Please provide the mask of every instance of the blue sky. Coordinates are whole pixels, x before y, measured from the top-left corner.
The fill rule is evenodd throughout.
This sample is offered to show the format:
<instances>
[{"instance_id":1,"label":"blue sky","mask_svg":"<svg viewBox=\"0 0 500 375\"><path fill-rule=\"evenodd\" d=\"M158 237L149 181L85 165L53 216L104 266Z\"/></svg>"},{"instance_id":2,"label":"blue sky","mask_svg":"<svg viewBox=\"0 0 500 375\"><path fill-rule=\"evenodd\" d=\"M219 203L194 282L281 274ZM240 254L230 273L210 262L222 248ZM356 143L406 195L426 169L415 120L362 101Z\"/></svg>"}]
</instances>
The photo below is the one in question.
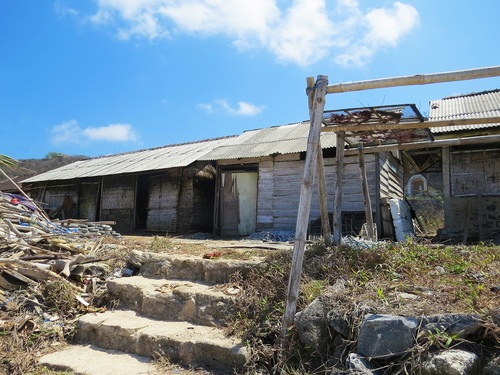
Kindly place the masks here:
<instances>
[{"instance_id":1,"label":"blue sky","mask_svg":"<svg viewBox=\"0 0 500 375\"><path fill-rule=\"evenodd\" d=\"M78 155L98 156L237 134L247 130L308 120L307 98L305 94L306 77L328 75L330 84L390 77L461 70L500 65L500 41L497 28L500 3L496 0L467 1L423 0L390 1L378 0L93 0L18 0L0 2L0 153L18 159L43 158L50 152ZM426 116L429 101L447 96L500 88L500 77L422 86L394 88L328 95L326 109L332 109L389 104L414 103Z\"/></svg>"}]
</instances>

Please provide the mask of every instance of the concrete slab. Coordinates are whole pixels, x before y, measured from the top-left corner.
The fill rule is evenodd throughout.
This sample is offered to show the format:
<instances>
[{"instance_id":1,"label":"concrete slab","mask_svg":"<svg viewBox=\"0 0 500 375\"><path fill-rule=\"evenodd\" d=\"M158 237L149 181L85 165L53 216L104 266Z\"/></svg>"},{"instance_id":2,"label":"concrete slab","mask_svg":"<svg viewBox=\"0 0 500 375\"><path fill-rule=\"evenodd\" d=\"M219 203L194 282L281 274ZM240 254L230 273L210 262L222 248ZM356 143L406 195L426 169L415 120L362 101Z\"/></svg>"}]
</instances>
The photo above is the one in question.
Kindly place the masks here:
<instances>
[{"instance_id":1,"label":"concrete slab","mask_svg":"<svg viewBox=\"0 0 500 375\"><path fill-rule=\"evenodd\" d=\"M114 375L118 374L123 375L159 375L160 371L154 365L150 358L145 357L133 354L129 354L114 350L98 348L92 345L71 345L67 349L49 354L42 357L39 362L42 365L57 371L72 371L77 375Z\"/></svg>"}]
</instances>

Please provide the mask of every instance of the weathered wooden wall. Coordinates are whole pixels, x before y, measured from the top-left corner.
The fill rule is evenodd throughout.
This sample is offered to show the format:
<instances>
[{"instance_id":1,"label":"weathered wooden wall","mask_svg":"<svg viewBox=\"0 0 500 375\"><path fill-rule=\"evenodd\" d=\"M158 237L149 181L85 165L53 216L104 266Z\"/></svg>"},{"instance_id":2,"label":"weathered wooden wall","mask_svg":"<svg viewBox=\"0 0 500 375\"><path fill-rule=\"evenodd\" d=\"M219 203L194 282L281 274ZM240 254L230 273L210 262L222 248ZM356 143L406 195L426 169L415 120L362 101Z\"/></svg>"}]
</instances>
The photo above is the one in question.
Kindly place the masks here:
<instances>
[{"instance_id":1,"label":"weathered wooden wall","mask_svg":"<svg viewBox=\"0 0 500 375\"><path fill-rule=\"evenodd\" d=\"M485 150L451 151L451 192L452 196L457 196L473 194L500 194L500 150Z\"/></svg>"},{"instance_id":2,"label":"weathered wooden wall","mask_svg":"<svg viewBox=\"0 0 500 375\"><path fill-rule=\"evenodd\" d=\"M40 202L44 210L49 211L54 210L63 205L65 196L70 197L77 206L78 204L78 180L71 180L67 181L63 181L50 181L46 183L42 183L34 184L31 190L31 196L35 201ZM76 211L74 213L76 216Z\"/></svg>"},{"instance_id":3,"label":"weathered wooden wall","mask_svg":"<svg viewBox=\"0 0 500 375\"><path fill-rule=\"evenodd\" d=\"M109 176L103 177L102 182L101 208L100 219L104 221L116 221L114 229L120 232L131 232L135 227L135 203L136 175L125 175L123 176Z\"/></svg>"},{"instance_id":4,"label":"weathered wooden wall","mask_svg":"<svg viewBox=\"0 0 500 375\"><path fill-rule=\"evenodd\" d=\"M159 175L151 176L149 184L150 188L149 195L147 226L147 230L152 231L177 232L190 230L193 222L194 197L193 182L193 173L186 169L178 168L165 171Z\"/></svg>"},{"instance_id":5,"label":"weathered wooden wall","mask_svg":"<svg viewBox=\"0 0 500 375\"><path fill-rule=\"evenodd\" d=\"M158 175L151 176L149 183L149 195L147 225L147 230L151 231L174 232L182 232L192 230L211 231L213 215L213 198L215 187L215 178L206 166L201 165L185 168L169 169Z\"/></svg>"},{"instance_id":6,"label":"weathered wooden wall","mask_svg":"<svg viewBox=\"0 0 500 375\"><path fill-rule=\"evenodd\" d=\"M482 241L500 238L500 149L464 150L455 149L449 155L449 195L445 201L445 232L465 234L466 239L477 239Z\"/></svg>"},{"instance_id":7,"label":"weathered wooden wall","mask_svg":"<svg viewBox=\"0 0 500 375\"><path fill-rule=\"evenodd\" d=\"M404 168L398 159L390 152L384 152L377 154L379 155L378 172L378 184L380 187L379 201L377 205L380 209L380 214L376 216L377 229L379 237L382 237L394 239L395 234L394 231L393 218L390 210L389 201L391 199L404 199Z\"/></svg>"},{"instance_id":8,"label":"weathered wooden wall","mask_svg":"<svg viewBox=\"0 0 500 375\"><path fill-rule=\"evenodd\" d=\"M215 187L215 169L205 163L196 163L189 167L166 170L155 174L111 176L65 181L53 181L34 184L31 191L31 195L36 201L44 203L44 208L51 210L61 206L65 196L69 196L74 202L77 208L72 217L92 221L116 221L115 230L122 232L133 232L136 228L136 218L138 210L147 210L147 222L143 228L150 231L179 232L194 230L212 231L213 209L213 203ZM137 188L139 179L147 179L148 183L141 189ZM137 194L147 194L143 199L138 199Z\"/></svg>"},{"instance_id":9,"label":"weathered wooden wall","mask_svg":"<svg viewBox=\"0 0 500 375\"><path fill-rule=\"evenodd\" d=\"M465 236L466 240L472 240L487 241L493 239L500 239L500 195L477 195L475 196L451 197L450 202L450 209L447 214L446 231L453 236L458 235L457 239L460 240Z\"/></svg>"},{"instance_id":10,"label":"weathered wooden wall","mask_svg":"<svg viewBox=\"0 0 500 375\"><path fill-rule=\"evenodd\" d=\"M258 163L259 169L257 215L257 230L273 229L294 230L296 225L300 190L304 169L304 162L298 153L258 159L244 160L249 163ZM364 201L362 191L359 165L357 156L345 157L344 170L344 181L342 210L348 212L364 212ZM375 163L376 156L369 153L366 157L366 167L373 211L377 212L377 198L378 190L376 185L378 180ZM325 158L325 175L328 197L328 211L333 211L333 199L335 179L335 158ZM316 180L311 203L310 220L314 220L320 217L319 193ZM230 160L222 162L226 164L237 163L235 161Z\"/></svg>"},{"instance_id":11,"label":"weathered wooden wall","mask_svg":"<svg viewBox=\"0 0 500 375\"><path fill-rule=\"evenodd\" d=\"M92 179L80 181L79 193L78 212L78 218L82 219L86 219L90 221L94 221L98 220L99 215L98 208L98 204L100 197L100 178L96 178Z\"/></svg>"},{"instance_id":12,"label":"weathered wooden wall","mask_svg":"<svg viewBox=\"0 0 500 375\"><path fill-rule=\"evenodd\" d=\"M399 161L391 152L379 153L380 182L380 197L385 198L404 199L404 188L403 184L404 172L402 164Z\"/></svg>"}]
</instances>

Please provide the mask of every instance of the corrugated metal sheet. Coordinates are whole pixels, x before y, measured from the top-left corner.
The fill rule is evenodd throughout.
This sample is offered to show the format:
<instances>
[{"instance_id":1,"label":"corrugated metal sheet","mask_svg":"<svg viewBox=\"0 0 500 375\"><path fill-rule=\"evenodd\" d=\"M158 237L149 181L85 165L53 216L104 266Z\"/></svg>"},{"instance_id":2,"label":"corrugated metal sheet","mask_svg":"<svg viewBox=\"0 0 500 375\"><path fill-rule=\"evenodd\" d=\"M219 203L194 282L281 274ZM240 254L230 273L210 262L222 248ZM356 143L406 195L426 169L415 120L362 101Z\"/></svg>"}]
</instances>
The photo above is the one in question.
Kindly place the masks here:
<instances>
[{"instance_id":1,"label":"corrugated metal sheet","mask_svg":"<svg viewBox=\"0 0 500 375\"><path fill-rule=\"evenodd\" d=\"M430 102L429 121L450 120L487 117L491 117L500 116L500 89L487 91L465 95L446 98L438 100L434 100ZM500 127L499 123L487 124L469 125L448 127L436 128L432 129L432 133L439 133L465 130L482 129L496 127Z\"/></svg>"},{"instance_id":2,"label":"corrugated metal sheet","mask_svg":"<svg viewBox=\"0 0 500 375\"><path fill-rule=\"evenodd\" d=\"M224 145L222 145L199 159L202 160L217 160L258 157L267 156L275 154L287 154L307 151L307 142L310 126L309 121L299 123L281 126L255 130L245 132ZM336 146L336 135L332 132L321 134L321 144L323 148L332 148Z\"/></svg>"},{"instance_id":3,"label":"corrugated metal sheet","mask_svg":"<svg viewBox=\"0 0 500 375\"><path fill-rule=\"evenodd\" d=\"M53 180L66 180L71 179L125 174L159 170L178 167L184 167L198 160L215 160L259 157L277 154L286 154L306 151L309 131L309 121L299 123L255 130L247 131L239 136L189 143L114 155L79 161L57 169L26 179L23 183ZM332 148L336 146L336 136L334 132L321 134L321 143L323 148Z\"/></svg>"},{"instance_id":4,"label":"corrugated metal sheet","mask_svg":"<svg viewBox=\"0 0 500 375\"><path fill-rule=\"evenodd\" d=\"M196 161L203 155L217 147L224 144L232 139L231 137L169 146L164 147L101 157L76 162L35 176L22 181L24 183L54 180L66 180L70 179L114 175L158 170L179 167L184 167Z\"/></svg>"}]
</instances>

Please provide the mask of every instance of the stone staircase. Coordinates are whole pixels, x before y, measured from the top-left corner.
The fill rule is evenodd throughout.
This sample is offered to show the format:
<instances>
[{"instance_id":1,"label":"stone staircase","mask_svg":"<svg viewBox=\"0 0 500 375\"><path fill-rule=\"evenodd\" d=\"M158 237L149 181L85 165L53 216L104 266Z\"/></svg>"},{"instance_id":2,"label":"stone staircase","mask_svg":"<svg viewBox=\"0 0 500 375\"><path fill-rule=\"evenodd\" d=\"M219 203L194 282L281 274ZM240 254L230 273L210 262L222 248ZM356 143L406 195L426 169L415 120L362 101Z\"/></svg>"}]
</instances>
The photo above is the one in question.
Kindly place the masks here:
<instances>
[{"instance_id":1,"label":"stone staircase","mask_svg":"<svg viewBox=\"0 0 500 375\"><path fill-rule=\"evenodd\" d=\"M112 374L159 374L158 369L153 365L151 357L166 356L171 362L194 368L201 367L206 370L216 373L231 374L243 366L249 357L249 348L236 338L226 336L224 332L226 317L233 308L232 300L237 296L237 289L221 285L229 280L231 274L237 271L245 276L259 261L246 261L215 259L133 251L129 256L129 263L141 271L138 276L119 278L108 281L107 286L110 295L119 301L117 308L103 313L87 314L79 319L74 341L67 349L41 357L40 364L56 370L69 370L79 374L95 375Z\"/></svg>"}]
</instances>

